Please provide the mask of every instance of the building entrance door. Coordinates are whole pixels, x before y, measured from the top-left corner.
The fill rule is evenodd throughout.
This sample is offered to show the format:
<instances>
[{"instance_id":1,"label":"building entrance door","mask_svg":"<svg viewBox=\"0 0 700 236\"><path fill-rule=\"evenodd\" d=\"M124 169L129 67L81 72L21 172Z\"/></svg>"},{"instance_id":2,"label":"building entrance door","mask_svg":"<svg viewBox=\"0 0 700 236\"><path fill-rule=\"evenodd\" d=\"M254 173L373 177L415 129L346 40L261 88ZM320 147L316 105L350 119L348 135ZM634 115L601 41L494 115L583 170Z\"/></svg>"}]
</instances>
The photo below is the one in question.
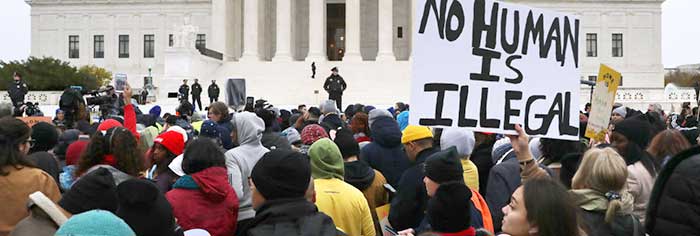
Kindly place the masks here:
<instances>
[{"instance_id":1,"label":"building entrance door","mask_svg":"<svg viewBox=\"0 0 700 236\"><path fill-rule=\"evenodd\" d=\"M326 18L327 26L327 54L329 60L334 61L341 61L345 51L345 4L341 3L331 3L327 5L327 20Z\"/></svg>"}]
</instances>

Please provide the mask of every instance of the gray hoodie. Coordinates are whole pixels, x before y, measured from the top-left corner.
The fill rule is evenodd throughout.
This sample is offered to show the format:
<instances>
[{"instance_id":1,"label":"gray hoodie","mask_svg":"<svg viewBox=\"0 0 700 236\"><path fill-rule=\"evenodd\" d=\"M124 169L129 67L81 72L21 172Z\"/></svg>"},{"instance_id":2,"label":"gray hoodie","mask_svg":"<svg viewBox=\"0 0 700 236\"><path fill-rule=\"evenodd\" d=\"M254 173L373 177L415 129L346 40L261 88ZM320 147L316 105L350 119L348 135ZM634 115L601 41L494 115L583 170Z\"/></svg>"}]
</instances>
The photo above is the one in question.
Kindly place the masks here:
<instances>
[{"instance_id":1,"label":"gray hoodie","mask_svg":"<svg viewBox=\"0 0 700 236\"><path fill-rule=\"evenodd\" d=\"M248 112L243 112L235 115L232 122L236 128L239 146L230 150L225 153L227 170L229 177L229 182L235 191L239 201L238 221L254 218L255 212L252 206L252 197L248 180L253 168L261 157L270 150L261 145L262 135L265 129L264 121L255 114Z\"/></svg>"}]
</instances>

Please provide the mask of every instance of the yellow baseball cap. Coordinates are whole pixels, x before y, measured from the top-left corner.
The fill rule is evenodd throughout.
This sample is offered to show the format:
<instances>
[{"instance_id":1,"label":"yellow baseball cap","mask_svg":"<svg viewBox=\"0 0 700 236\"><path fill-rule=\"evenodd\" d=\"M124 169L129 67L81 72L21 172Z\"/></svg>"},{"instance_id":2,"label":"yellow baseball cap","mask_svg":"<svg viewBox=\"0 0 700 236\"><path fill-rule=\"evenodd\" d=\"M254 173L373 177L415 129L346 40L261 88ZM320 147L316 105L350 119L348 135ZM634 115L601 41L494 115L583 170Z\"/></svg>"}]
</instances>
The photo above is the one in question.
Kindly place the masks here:
<instances>
[{"instance_id":1,"label":"yellow baseball cap","mask_svg":"<svg viewBox=\"0 0 700 236\"><path fill-rule=\"evenodd\" d=\"M404 144L410 142L427 138L433 138L433 136L432 132L430 128L425 126L409 125L402 131L402 135L401 142Z\"/></svg>"}]
</instances>

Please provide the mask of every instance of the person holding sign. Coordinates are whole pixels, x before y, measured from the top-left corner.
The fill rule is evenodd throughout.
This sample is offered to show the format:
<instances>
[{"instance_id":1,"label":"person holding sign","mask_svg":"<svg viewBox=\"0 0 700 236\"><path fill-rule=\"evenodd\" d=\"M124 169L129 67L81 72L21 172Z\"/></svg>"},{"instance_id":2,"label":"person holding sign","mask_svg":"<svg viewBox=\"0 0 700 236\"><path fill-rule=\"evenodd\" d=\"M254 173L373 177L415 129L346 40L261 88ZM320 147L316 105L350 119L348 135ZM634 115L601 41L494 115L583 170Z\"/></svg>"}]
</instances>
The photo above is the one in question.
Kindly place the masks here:
<instances>
[{"instance_id":1,"label":"person holding sign","mask_svg":"<svg viewBox=\"0 0 700 236\"><path fill-rule=\"evenodd\" d=\"M347 87L347 85L342 77L338 73L338 68L336 67L331 68L332 74L327 78L324 84L324 88L329 95L329 99L336 101L337 108L342 110L342 95L344 91Z\"/></svg>"}]
</instances>

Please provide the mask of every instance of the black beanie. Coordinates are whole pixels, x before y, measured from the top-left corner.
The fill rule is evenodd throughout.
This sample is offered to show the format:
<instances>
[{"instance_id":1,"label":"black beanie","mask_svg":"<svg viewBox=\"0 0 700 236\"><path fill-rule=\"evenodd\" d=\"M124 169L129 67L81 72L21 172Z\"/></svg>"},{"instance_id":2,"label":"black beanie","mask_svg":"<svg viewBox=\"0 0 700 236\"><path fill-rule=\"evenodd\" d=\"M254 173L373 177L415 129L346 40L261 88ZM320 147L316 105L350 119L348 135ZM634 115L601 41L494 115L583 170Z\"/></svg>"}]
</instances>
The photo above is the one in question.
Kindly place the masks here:
<instances>
[{"instance_id":1,"label":"black beanie","mask_svg":"<svg viewBox=\"0 0 700 236\"><path fill-rule=\"evenodd\" d=\"M119 203L119 207L115 214L125 221L134 231L138 236L172 236L175 232L175 221L172 208L164 196L152 182L140 179L132 179L120 183L117 187L117 192Z\"/></svg>"},{"instance_id":2,"label":"black beanie","mask_svg":"<svg viewBox=\"0 0 700 236\"><path fill-rule=\"evenodd\" d=\"M615 125L613 131L621 134L626 137L629 141L638 145L642 149L646 149L647 146L651 138L651 126L648 121L641 120L636 118L630 118L619 122Z\"/></svg>"},{"instance_id":3,"label":"black beanie","mask_svg":"<svg viewBox=\"0 0 700 236\"><path fill-rule=\"evenodd\" d=\"M99 168L91 172L78 179L68 192L65 193L59 202L60 206L73 215L88 211L97 209L106 210L114 213L118 206L116 188L112 174L106 168Z\"/></svg>"},{"instance_id":4,"label":"black beanie","mask_svg":"<svg viewBox=\"0 0 700 236\"><path fill-rule=\"evenodd\" d=\"M266 200L270 200L290 198L299 198L304 196L308 187L311 176L311 172L309 160L305 155L291 150L275 149L265 154L257 163L254 167L251 173L251 177L257 191L261 193Z\"/></svg>"},{"instance_id":5,"label":"black beanie","mask_svg":"<svg viewBox=\"0 0 700 236\"><path fill-rule=\"evenodd\" d=\"M463 170L459 155L455 147L451 147L447 149L436 153L435 153L428 157L424 164L425 176L438 183L444 183L454 181L459 181L463 182Z\"/></svg>"},{"instance_id":6,"label":"black beanie","mask_svg":"<svg viewBox=\"0 0 700 236\"><path fill-rule=\"evenodd\" d=\"M352 132L348 129L340 129L336 134L334 141L340 150L342 154L343 158L348 158L352 156L358 156L360 151L359 145L353 136Z\"/></svg>"},{"instance_id":7,"label":"black beanie","mask_svg":"<svg viewBox=\"0 0 700 236\"><path fill-rule=\"evenodd\" d=\"M438 187L433 197L429 199L427 209L428 221L432 227L433 230L440 233L453 233L462 231L470 228L471 222L470 216L471 198L472 194L468 187L463 183L451 182L453 183L442 184Z\"/></svg>"},{"instance_id":8,"label":"black beanie","mask_svg":"<svg viewBox=\"0 0 700 236\"><path fill-rule=\"evenodd\" d=\"M49 123L45 122L40 122L32 126L32 137L35 141L33 148L32 146L32 151L46 151L50 150L58 143L59 137L58 131L57 131L55 126Z\"/></svg>"}]
</instances>

